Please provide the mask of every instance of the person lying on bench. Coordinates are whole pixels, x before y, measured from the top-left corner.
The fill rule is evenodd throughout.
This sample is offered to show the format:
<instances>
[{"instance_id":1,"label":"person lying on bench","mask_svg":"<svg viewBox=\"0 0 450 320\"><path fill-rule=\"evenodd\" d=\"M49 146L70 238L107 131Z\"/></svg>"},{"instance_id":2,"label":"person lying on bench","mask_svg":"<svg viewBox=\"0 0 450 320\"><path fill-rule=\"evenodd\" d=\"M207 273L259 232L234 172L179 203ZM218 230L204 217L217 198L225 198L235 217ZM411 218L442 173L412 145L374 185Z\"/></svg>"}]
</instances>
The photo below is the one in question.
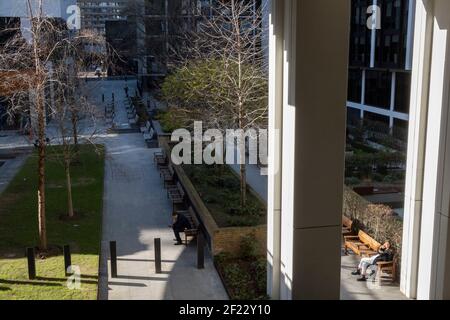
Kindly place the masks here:
<instances>
[{"instance_id":1,"label":"person lying on bench","mask_svg":"<svg viewBox=\"0 0 450 320\"><path fill-rule=\"evenodd\" d=\"M393 261L393 253L389 241L387 241L378 249L378 254L371 257L362 258L358 266L356 271L352 272L352 275L360 275L362 276L356 280L358 281L367 281L366 272L369 267L375 265L381 261Z\"/></svg>"},{"instance_id":2,"label":"person lying on bench","mask_svg":"<svg viewBox=\"0 0 450 320\"><path fill-rule=\"evenodd\" d=\"M172 215L173 222L172 226L176 239L174 240L178 241L174 244L177 245L181 245L182 241L180 236L180 232L184 232L187 229L191 229L191 225L189 221L184 215L174 212Z\"/></svg>"}]
</instances>

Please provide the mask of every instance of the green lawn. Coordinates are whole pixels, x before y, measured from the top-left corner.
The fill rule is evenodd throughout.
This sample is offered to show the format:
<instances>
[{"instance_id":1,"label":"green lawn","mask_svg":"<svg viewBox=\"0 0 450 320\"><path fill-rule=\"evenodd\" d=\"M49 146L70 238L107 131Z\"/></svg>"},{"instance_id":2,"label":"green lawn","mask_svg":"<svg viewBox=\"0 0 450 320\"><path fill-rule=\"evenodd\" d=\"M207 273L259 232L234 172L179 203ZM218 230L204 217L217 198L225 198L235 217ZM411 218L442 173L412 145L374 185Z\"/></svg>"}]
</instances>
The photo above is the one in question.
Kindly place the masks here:
<instances>
[{"instance_id":1,"label":"green lawn","mask_svg":"<svg viewBox=\"0 0 450 320\"><path fill-rule=\"evenodd\" d=\"M27 274L27 263L24 257L25 248L38 245L37 210L37 156L33 153L9 186L0 197L0 300L9 299L97 299L98 270L103 200L104 150L101 146L83 145L80 149L78 160L71 168L73 187L74 210L80 217L72 221L61 219L67 212L67 199L63 166L53 155L58 152L58 147L49 147L46 174L46 199L48 243L60 247L70 243L72 251L72 264L80 267L82 275L81 290L69 290L65 284L63 256L59 256L37 261L37 279L29 282Z\"/></svg>"}]
</instances>

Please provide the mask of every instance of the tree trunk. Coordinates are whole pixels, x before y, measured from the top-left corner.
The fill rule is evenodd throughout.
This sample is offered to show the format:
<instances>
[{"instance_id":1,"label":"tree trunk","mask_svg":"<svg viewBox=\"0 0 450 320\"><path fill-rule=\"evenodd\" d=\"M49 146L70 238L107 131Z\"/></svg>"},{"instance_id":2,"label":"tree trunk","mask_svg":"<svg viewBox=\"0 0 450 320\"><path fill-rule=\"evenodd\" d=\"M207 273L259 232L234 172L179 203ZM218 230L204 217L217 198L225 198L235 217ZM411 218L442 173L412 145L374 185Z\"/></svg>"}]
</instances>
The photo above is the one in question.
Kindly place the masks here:
<instances>
[{"instance_id":1,"label":"tree trunk","mask_svg":"<svg viewBox=\"0 0 450 320\"><path fill-rule=\"evenodd\" d=\"M42 92L39 88L37 91L36 104L37 108L38 126L38 216L40 248L42 250L47 250L46 218L45 195L45 164L46 150L45 127L45 120L43 100Z\"/></svg>"},{"instance_id":2,"label":"tree trunk","mask_svg":"<svg viewBox=\"0 0 450 320\"><path fill-rule=\"evenodd\" d=\"M240 164L240 183L241 201L241 208L243 208L245 207L247 202L246 195L247 191L246 172L246 165L244 164Z\"/></svg>"},{"instance_id":3,"label":"tree trunk","mask_svg":"<svg viewBox=\"0 0 450 320\"><path fill-rule=\"evenodd\" d=\"M78 118L76 113L72 108L71 117L72 126L73 138L73 143L77 148L78 144L78 135L77 124Z\"/></svg>"},{"instance_id":4,"label":"tree trunk","mask_svg":"<svg viewBox=\"0 0 450 320\"><path fill-rule=\"evenodd\" d=\"M71 175L70 172L70 161L66 160L65 162L66 182L67 186L68 206L68 216L73 219L74 215L73 205L72 196Z\"/></svg>"}]
</instances>

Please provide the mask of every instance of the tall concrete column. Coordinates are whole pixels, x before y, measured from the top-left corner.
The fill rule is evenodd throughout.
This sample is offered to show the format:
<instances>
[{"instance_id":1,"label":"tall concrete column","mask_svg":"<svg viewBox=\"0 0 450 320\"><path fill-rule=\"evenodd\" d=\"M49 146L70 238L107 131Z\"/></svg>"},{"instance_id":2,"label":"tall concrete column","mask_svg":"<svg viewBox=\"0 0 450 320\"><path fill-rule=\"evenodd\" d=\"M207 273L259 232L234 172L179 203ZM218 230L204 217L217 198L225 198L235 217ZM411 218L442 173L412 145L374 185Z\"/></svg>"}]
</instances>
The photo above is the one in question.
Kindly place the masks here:
<instances>
[{"instance_id":1,"label":"tall concrete column","mask_svg":"<svg viewBox=\"0 0 450 320\"><path fill-rule=\"evenodd\" d=\"M401 288L408 296L420 299L450 299L450 235L449 231L450 223L449 213L450 207L450 39L450 2L446 0L419 0L416 6L416 24L415 31L410 131L404 227Z\"/></svg>"},{"instance_id":2,"label":"tall concrete column","mask_svg":"<svg viewBox=\"0 0 450 320\"><path fill-rule=\"evenodd\" d=\"M273 299L280 299L280 278L281 262L280 258L281 252L281 161L281 136L283 100L284 42L283 36L284 32L284 1L274 0L270 2L269 13L269 52L268 50L270 80L269 91L269 144L268 191L268 219L267 258L268 262L267 283L268 295Z\"/></svg>"},{"instance_id":3,"label":"tall concrete column","mask_svg":"<svg viewBox=\"0 0 450 320\"><path fill-rule=\"evenodd\" d=\"M277 114L278 108L282 108L281 121L281 138L278 146L281 151L281 179L269 179L269 198L280 196L281 204L281 236L280 247L272 246L270 250L280 250L280 272L272 271L272 276L279 279L280 299L340 299L340 256L342 203L344 168L345 133L350 16L350 1L318 0L276 0L275 7L283 11L284 31L282 35L284 48L282 88L276 89L276 83L280 78L278 72L270 72L270 88L282 96L282 100L271 99L271 114ZM274 224L269 225L269 238L276 235L279 231ZM277 216L269 212L269 222ZM271 41L271 48L277 45L277 41ZM278 26L277 15L272 24ZM269 152L275 152L278 148L272 147ZM273 129L276 123L270 122Z\"/></svg>"}]
</instances>

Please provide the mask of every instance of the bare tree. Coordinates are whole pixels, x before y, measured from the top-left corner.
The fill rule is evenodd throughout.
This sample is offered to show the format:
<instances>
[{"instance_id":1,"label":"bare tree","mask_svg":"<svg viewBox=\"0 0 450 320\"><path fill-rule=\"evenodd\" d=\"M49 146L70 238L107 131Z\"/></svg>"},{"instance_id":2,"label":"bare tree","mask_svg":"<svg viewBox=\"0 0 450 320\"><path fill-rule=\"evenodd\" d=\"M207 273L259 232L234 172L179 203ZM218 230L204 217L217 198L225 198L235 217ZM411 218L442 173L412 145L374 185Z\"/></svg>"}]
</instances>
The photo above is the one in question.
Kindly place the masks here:
<instances>
[{"instance_id":1,"label":"bare tree","mask_svg":"<svg viewBox=\"0 0 450 320\"><path fill-rule=\"evenodd\" d=\"M108 58L105 52L93 50L86 50L85 43L94 44L100 46L104 45L104 38L91 31L83 31L64 40L59 50L59 56L54 65L53 74L53 81L55 84L55 100L54 119L57 125L58 133L59 137L58 141L62 146L62 153L59 158L61 159L65 170L68 204L68 217L73 218L75 214L74 212L71 177L71 166L78 153L79 134L82 133L83 142L92 143L97 131L96 123L100 116L99 111L86 97L91 96L95 90L95 85L91 84L87 86L79 72L87 70L89 66L85 63L97 65L106 65Z\"/></svg>"},{"instance_id":2,"label":"bare tree","mask_svg":"<svg viewBox=\"0 0 450 320\"><path fill-rule=\"evenodd\" d=\"M69 97L75 98L74 87L69 81L75 79L76 71L73 76L67 77L67 67L63 67L74 52L73 48L77 47L78 52L82 52L82 39L90 38L83 34L76 35L67 29L66 22L59 19L47 17L43 11L43 0L33 1L27 0L28 12L29 30L15 26L6 31L13 35L0 47L0 73L2 74L3 82L0 88L7 97L8 101L8 113L11 117L18 113L27 115L30 119L28 125L30 137L37 149L38 155L38 216L39 246L42 251L48 250L46 223L45 173L46 151L48 140L46 133L47 119L51 117L61 118L61 103L69 102ZM73 107L72 116L75 111L76 100L72 100L69 104ZM75 55L70 58L75 61L81 57ZM64 96L58 96L64 91ZM66 94L72 90L72 94Z\"/></svg>"},{"instance_id":3,"label":"bare tree","mask_svg":"<svg viewBox=\"0 0 450 320\"><path fill-rule=\"evenodd\" d=\"M173 86L173 90L165 86L165 97L179 97L178 101L187 115L191 114L208 126L220 129L239 129L244 131L253 128L266 127L267 111L267 89L266 60L264 56L262 21L262 9L255 0L218 0L212 10L212 16L203 18L199 23L195 33L191 34L186 41L185 50L180 53L183 63L179 70L167 80ZM241 150L240 173L241 207L246 206L246 173L245 150ZM181 92L186 95L180 97Z\"/></svg>"}]
</instances>

